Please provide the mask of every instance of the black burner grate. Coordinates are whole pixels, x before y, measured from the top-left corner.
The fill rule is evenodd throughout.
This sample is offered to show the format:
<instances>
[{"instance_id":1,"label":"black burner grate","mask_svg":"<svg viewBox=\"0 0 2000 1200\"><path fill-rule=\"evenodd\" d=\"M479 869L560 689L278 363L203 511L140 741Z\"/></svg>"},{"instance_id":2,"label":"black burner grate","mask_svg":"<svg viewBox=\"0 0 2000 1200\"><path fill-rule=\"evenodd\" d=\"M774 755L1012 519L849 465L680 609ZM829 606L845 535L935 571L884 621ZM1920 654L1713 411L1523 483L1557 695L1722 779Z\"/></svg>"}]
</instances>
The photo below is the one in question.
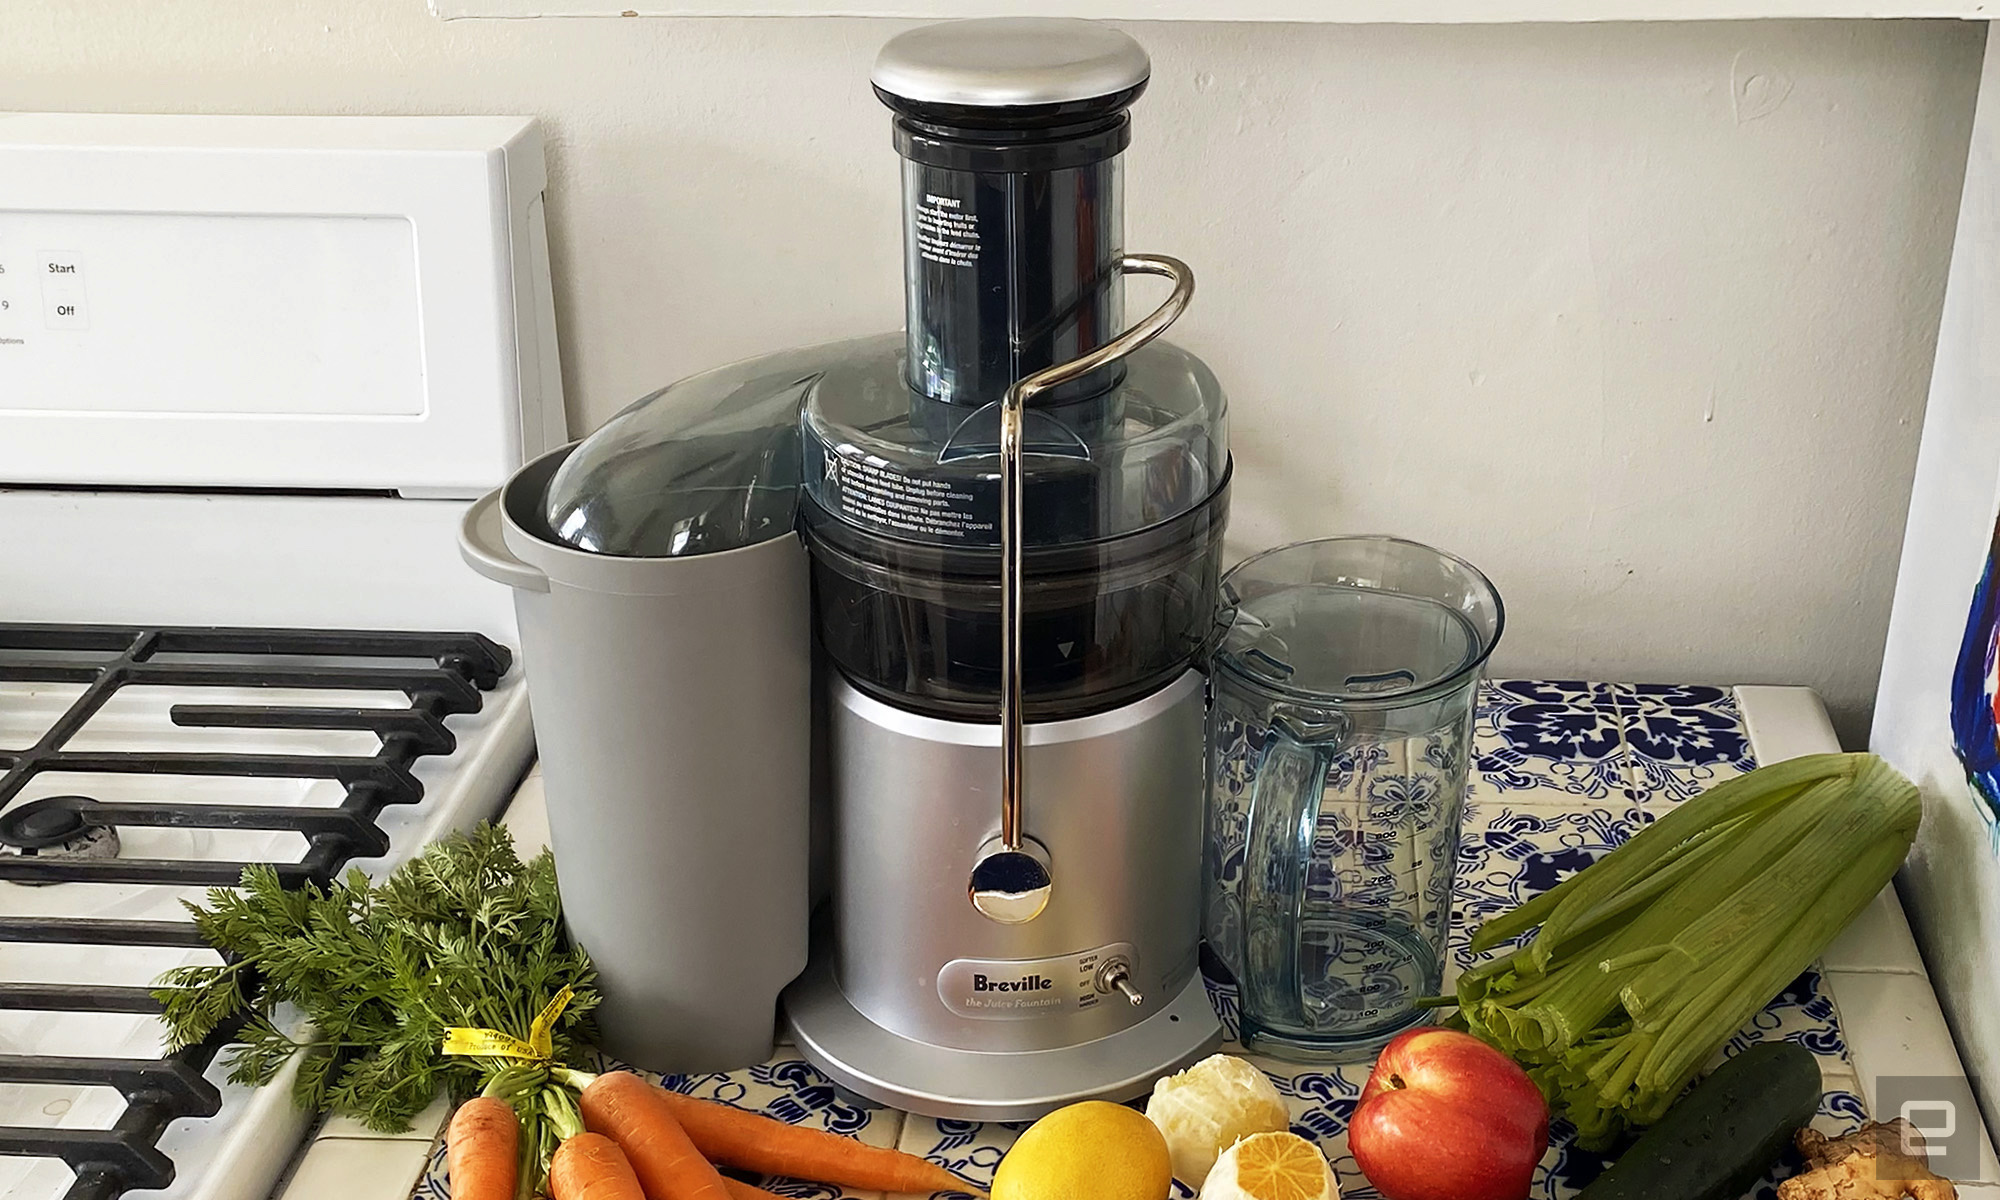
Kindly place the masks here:
<instances>
[{"instance_id":1,"label":"black burner grate","mask_svg":"<svg viewBox=\"0 0 2000 1200\"><path fill-rule=\"evenodd\" d=\"M375 820L387 805L417 803L424 789L409 769L420 756L450 754L456 745L444 718L476 711L511 663L510 651L477 634L0 624L0 682L82 683L84 691L30 749L0 751L0 879L27 884L78 882L228 886L237 882L246 863L52 854L56 846L83 847L121 827L286 830L303 834L308 846L297 862L273 864L288 885L326 884L352 859L380 856L390 845ZM0 1054L0 1083L109 1086L123 1093L128 1107L109 1131L0 1127L0 1155L61 1158L77 1175L66 1200L108 1200L129 1190L167 1187L175 1169L155 1145L170 1120L215 1114L221 1098L202 1073L227 1037L157 1060ZM372 756L70 751L65 746L121 688L132 686L271 687L404 693L407 708L181 704L168 710L178 726L373 731L382 743ZM52 796L16 805L21 791L37 773L147 773L336 781L346 792L337 808L182 803L101 803L87 796ZM0 916L0 941L115 946L199 946L202 942L189 922ZM0 1009L147 1013L160 1011L144 979L131 986L0 982Z\"/></svg>"}]
</instances>

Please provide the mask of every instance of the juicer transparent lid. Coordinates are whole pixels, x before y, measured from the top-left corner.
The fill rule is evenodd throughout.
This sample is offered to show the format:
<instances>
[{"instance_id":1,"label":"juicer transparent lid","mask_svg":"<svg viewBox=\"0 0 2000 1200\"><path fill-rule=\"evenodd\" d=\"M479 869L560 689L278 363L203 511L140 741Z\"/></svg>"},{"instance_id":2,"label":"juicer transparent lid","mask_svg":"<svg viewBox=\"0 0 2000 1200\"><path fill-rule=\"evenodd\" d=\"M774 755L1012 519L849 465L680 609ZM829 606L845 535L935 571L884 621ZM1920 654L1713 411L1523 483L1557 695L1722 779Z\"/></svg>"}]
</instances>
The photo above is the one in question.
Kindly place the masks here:
<instances>
[{"instance_id":1,"label":"juicer transparent lid","mask_svg":"<svg viewBox=\"0 0 2000 1200\"><path fill-rule=\"evenodd\" d=\"M848 345L859 351L831 364L805 390L802 418L803 484L811 502L843 522L881 537L943 546L985 548L999 545L999 402L977 405L937 401L906 385L905 340L893 336ZM1114 538L1175 520L1205 502L1225 479L1228 463L1226 398L1216 378L1198 358L1170 344L1154 342L1124 359L1124 380L1099 394L1026 408L1023 423L1023 542L1030 547L1070 545Z\"/></svg>"},{"instance_id":2,"label":"juicer transparent lid","mask_svg":"<svg viewBox=\"0 0 2000 1200\"><path fill-rule=\"evenodd\" d=\"M998 545L998 405L953 405L929 399L904 383L905 338L885 333L767 356L686 378L635 402L577 445L551 479L544 506L556 539L582 551L632 557L668 557L739 549L794 530L802 492L823 511L860 532L889 540L988 550ZM1158 341L1127 357L1124 382L1102 395L1027 410L1024 426L1024 542L1030 546L1073 545L1118 537L1173 521L1210 499L1227 476L1227 399L1199 358Z\"/></svg>"},{"instance_id":3,"label":"juicer transparent lid","mask_svg":"<svg viewBox=\"0 0 2000 1200\"><path fill-rule=\"evenodd\" d=\"M544 504L550 531L562 543L589 552L630 557L671 557L739 549L794 532L799 501L799 410L804 397L828 362L840 360L854 343L832 343L747 360L686 378L636 401L578 444L550 480Z\"/></svg>"}]
</instances>

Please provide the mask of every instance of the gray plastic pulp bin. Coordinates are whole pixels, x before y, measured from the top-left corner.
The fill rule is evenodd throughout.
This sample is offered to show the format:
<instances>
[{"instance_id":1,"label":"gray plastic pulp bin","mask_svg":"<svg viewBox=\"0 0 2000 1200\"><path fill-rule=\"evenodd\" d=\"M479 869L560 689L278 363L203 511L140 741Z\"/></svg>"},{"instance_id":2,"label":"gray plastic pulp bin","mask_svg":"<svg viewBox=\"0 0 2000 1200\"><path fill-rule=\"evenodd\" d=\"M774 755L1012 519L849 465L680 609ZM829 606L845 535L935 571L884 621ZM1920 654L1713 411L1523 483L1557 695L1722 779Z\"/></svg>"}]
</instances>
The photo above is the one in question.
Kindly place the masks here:
<instances>
[{"instance_id":1,"label":"gray plastic pulp bin","mask_svg":"<svg viewBox=\"0 0 2000 1200\"><path fill-rule=\"evenodd\" d=\"M461 554L480 573L513 588L567 927L596 963L604 999L597 1016L607 1054L661 1072L711 1072L762 1062L772 1050L777 995L805 966L807 953L810 714L809 589L805 550L791 531L740 549L672 558L631 558L578 551L551 539L542 508L548 480L574 446L545 454L470 507L461 530Z\"/></svg>"}]
</instances>

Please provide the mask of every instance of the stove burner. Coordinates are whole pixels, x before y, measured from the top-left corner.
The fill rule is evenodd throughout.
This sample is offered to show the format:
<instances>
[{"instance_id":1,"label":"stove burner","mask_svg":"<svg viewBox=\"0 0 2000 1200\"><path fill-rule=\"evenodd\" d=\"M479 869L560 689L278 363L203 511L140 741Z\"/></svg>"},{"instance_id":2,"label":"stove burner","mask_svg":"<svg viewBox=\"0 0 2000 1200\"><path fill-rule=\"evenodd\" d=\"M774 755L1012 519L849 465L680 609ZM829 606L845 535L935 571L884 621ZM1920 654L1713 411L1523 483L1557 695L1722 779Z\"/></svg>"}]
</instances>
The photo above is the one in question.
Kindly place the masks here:
<instances>
[{"instance_id":1,"label":"stove burner","mask_svg":"<svg viewBox=\"0 0 2000 1200\"><path fill-rule=\"evenodd\" d=\"M89 840L100 831L110 833L115 853L116 831L95 821L91 812L97 802L83 796L63 795L43 798L0 813L0 843L29 855L51 850L59 852L50 857L59 857L62 850Z\"/></svg>"},{"instance_id":2,"label":"stove burner","mask_svg":"<svg viewBox=\"0 0 2000 1200\"><path fill-rule=\"evenodd\" d=\"M88 797L65 795L43 798L0 813L0 855L30 856L45 859L116 858L121 850L117 829L97 820L97 803ZM21 881L25 886L46 886L57 881L50 879L30 879Z\"/></svg>"},{"instance_id":3,"label":"stove burner","mask_svg":"<svg viewBox=\"0 0 2000 1200\"><path fill-rule=\"evenodd\" d=\"M0 843L28 852L59 846L85 833L89 826L82 814L66 802L86 798L67 796L58 796L35 801L0 814Z\"/></svg>"},{"instance_id":4,"label":"stove burner","mask_svg":"<svg viewBox=\"0 0 2000 1200\"><path fill-rule=\"evenodd\" d=\"M233 886L247 863L119 857L118 828L287 830L303 835L307 849L298 861L271 864L289 886L326 885L352 859L380 856L391 848L376 819L387 805L419 803L424 789L410 769L420 756L451 754L457 744L444 718L476 711L512 663L510 651L476 634L0 624L0 682L83 684L83 692L32 748L0 750L0 881L29 885L68 882ZM221 1096L201 1074L235 1030L223 1030L208 1042L160 1060L0 1054L0 1084L76 1084L116 1088L127 1098L125 1113L108 1129L0 1127L0 1155L62 1159L76 1175L65 1200L110 1200L134 1189L161 1189L173 1182L174 1164L154 1145L172 1120L218 1112ZM269 687L405 694L407 708L183 703L168 713L179 726L368 731L380 739L374 755L71 751L66 745L122 686ZM77 794L13 803L35 775L45 772L330 780L344 787L345 801L332 808L190 802L108 803ZM27 916L0 912L0 943L201 947L204 943L189 921ZM157 1013L149 987L0 980L0 1010Z\"/></svg>"}]
</instances>

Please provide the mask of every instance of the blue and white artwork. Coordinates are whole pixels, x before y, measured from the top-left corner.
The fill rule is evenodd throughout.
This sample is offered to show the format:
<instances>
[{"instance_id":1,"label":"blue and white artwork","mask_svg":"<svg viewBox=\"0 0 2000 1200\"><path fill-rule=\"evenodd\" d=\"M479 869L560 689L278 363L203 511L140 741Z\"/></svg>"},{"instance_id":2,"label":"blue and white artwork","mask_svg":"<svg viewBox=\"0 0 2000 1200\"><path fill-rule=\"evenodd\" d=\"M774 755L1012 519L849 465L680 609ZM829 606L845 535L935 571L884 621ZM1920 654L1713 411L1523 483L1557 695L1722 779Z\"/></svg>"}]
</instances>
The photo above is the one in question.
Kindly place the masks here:
<instances>
[{"instance_id":1,"label":"blue and white artwork","mask_svg":"<svg viewBox=\"0 0 2000 1200\"><path fill-rule=\"evenodd\" d=\"M1950 697L1953 750L1963 766L1976 803L1980 804L1989 826L2000 832L2000 518L1996 518L1991 544L1975 585L1958 659L1952 674Z\"/></svg>"}]
</instances>

